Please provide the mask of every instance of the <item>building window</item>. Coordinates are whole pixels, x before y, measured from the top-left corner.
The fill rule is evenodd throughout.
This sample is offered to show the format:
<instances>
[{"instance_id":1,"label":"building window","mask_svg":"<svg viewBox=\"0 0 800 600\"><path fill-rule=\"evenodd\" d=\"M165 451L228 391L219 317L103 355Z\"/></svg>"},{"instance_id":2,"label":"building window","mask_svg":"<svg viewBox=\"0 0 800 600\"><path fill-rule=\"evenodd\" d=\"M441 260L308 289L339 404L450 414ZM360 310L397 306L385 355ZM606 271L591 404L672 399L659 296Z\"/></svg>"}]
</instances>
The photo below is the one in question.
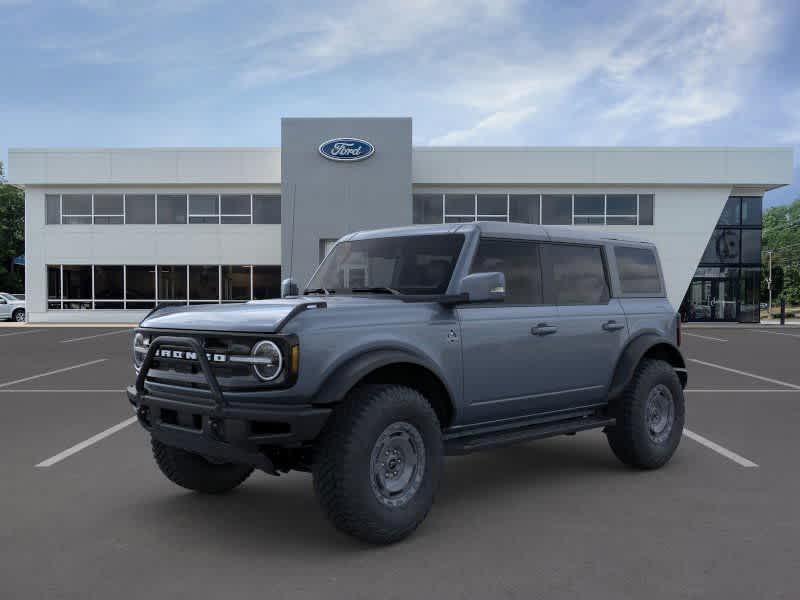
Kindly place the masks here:
<instances>
[{"instance_id":1,"label":"building window","mask_svg":"<svg viewBox=\"0 0 800 600\"><path fill-rule=\"evenodd\" d=\"M222 269L222 302L231 301L246 301L251 299L251 270L250 266L224 266Z\"/></svg>"},{"instance_id":2,"label":"building window","mask_svg":"<svg viewBox=\"0 0 800 600\"><path fill-rule=\"evenodd\" d=\"M60 265L47 265L48 297L48 309L53 310L61 309L62 307L61 301L62 297L61 288L61 269Z\"/></svg>"},{"instance_id":3,"label":"building window","mask_svg":"<svg viewBox=\"0 0 800 600\"><path fill-rule=\"evenodd\" d=\"M63 292L64 308L75 309L92 309L92 267L89 265L64 265L62 268L62 286Z\"/></svg>"},{"instance_id":4,"label":"building window","mask_svg":"<svg viewBox=\"0 0 800 600\"><path fill-rule=\"evenodd\" d=\"M157 293L159 302L170 303L185 303L187 299L187 269L185 265L175 266L171 266L158 265L158 274Z\"/></svg>"},{"instance_id":5,"label":"building window","mask_svg":"<svg viewBox=\"0 0 800 600\"><path fill-rule=\"evenodd\" d=\"M93 220L94 224L124 224L124 198L122 194L94 194L93 214L94 216Z\"/></svg>"},{"instance_id":6,"label":"building window","mask_svg":"<svg viewBox=\"0 0 800 600\"><path fill-rule=\"evenodd\" d=\"M741 200L741 221L743 226L747 226L762 227L762 197L743 197Z\"/></svg>"},{"instance_id":7,"label":"building window","mask_svg":"<svg viewBox=\"0 0 800 600\"><path fill-rule=\"evenodd\" d=\"M638 225L654 225L654 195L650 194L638 194Z\"/></svg>"},{"instance_id":8,"label":"building window","mask_svg":"<svg viewBox=\"0 0 800 600\"><path fill-rule=\"evenodd\" d=\"M124 268L121 264L120 266L94 265L94 309L124 309Z\"/></svg>"},{"instance_id":9,"label":"building window","mask_svg":"<svg viewBox=\"0 0 800 600\"><path fill-rule=\"evenodd\" d=\"M413 194L413 223L418 224L430 224L443 223L443 207L443 194Z\"/></svg>"},{"instance_id":10,"label":"building window","mask_svg":"<svg viewBox=\"0 0 800 600\"><path fill-rule=\"evenodd\" d=\"M547 225L553 224L556 225L568 225L572 224L572 195L542 195L542 224Z\"/></svg>"},{"instance_id":11,"label":"building window","mask_svg":"<svg viewBox=\"0 0 800 600\"><path fill-rule=\"evenodd\" d=\"M219 197L215 194L197 194L189 196L189 223L198 224L219 224Z\"/></svg>"},{"instance_id":12,"label":"building window","mask_svg":"<svg viewBox=\"0 0 800 600\"><path fill-rule=\"evenodd\" d=\"M207 301L212 300L215 302L219 302L219 267L215 265L189 265L189 301Z\"/></svg>"},{"instance_id":13,"label":"building window","mask_svg":"<svg viewBox=\"0 0 800 600\"><path fill-rule=\"evenodd\" d=\"M155 194L125 194L125 224L155 224Z\"/></svg>"},{"instance_id":14,"label":"building window","mask_svg":"<svg viewBox=\"0 0 800 600\"><path fill-rule=\"evenodd\" d=\"M511 194L509 197L509 221L519 223L540 224L540 196L537 194L520 194L522 195Z\"/></svg>"},{"instance_id":15,"label":"building window","mask_svg":"<svg viewBox=\"0 0 800 600\"><path fill-rule=\"evenodd\" d=\"M157 220L158 224L185 224L187 221L187 198L185 194L159 194L157 197Z\"/></svg>"},{"instance_id":16,"label":"building window","mask_svg":"<svg viewBox=\"0 0 800 600\"><path fill-rule=\"evenodd\" d=\"M320 239L319 252L319 262L321 263L337 242L337 239L330 238L328 239Z\"/></svg>"},{"instance_id":17,"label":"building window","mask_svg":"<svg viewBox=\"0 0 800 600\"><path fill-rule=\"evenodd\" d=\"M605 224L605 199L604 195L595 195L575 195L573 202L573 224L601 225Z\"/></svg>"},{"instance_id":18,"label":"building window","mask_svg":"<svg viewBox=\"0 0 800 600\"><path fill-rule=\"evenodd\" d=\"M281 224L281 196L276 194L267 195L255 194L253 197L253 224Z\"/></svg>"},{"instance_id":19,"label":"building window","mask_svg":"<svg viewBox=\"0 0 800 600\"><path fill-rule=\"evenodd\" d=\"M253 266L253 290L252 295L254 299L267 299L280 297L280 266L262 266Z\"/></svg>"},{"instance_id":20,"label":"building window","mask_svg":"<svg viewBox=\"0 0 800 600\"><path fill-rule=\"evenodd\" d=\"M59 194L46 194L45 198L46 204L46 224L61 224L61 198Z\"/></svg>"},{"instance_id":21,"label":"building window","mask_svg":"<svg viewBox=\"0 0 800 600\"><path fill-rule=\"evenodd\" d=\"M221 197L221 213L220 222L223 224L250 224L251 220L251 196L248 194L223 194Z\"/></svg>"},{"instance_id":22,"label":"building window","mask_svg":"<svg viewBox=\"0 0 800 600\"><path fill-rule=\"evenodd\" d=\"M482 221L508 221L508 198L507 194L477 194L477 220Z\"/></svg>"},{"instance_id":23,"label":"building window","mask_svg":"<svg viewBox=\"0 0 800 600\"><path fill-rule=\"evenodd\" d=\"M62 215L62 224L91 224L92 220L92 198L91 194L63 194L61 207Z\"/></svg>"},{"instance_id":24,"label":"building window","mask_svg":"<svg viewBox=\"0 0 800 600\"><path fill-rule=\"evenodd\" d=\"M125 267L125 287L126 309L151 309L155 306L156 296L155 282L156 276L156 270L154 265L129 265Z\"/></svg>"}]
</instances>

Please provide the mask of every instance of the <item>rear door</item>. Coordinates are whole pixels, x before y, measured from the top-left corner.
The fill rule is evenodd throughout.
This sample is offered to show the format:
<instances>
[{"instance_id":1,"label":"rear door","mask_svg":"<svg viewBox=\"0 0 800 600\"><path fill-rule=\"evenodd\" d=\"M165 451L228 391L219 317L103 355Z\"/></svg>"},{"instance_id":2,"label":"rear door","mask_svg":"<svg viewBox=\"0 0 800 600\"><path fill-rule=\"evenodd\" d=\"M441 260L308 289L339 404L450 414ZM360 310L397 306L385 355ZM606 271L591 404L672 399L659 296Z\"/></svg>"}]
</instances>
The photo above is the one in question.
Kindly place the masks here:
<instances>
[{"instance_id":1,"label":"rear door","mask_svg":"<svg viewBox=\"0 0 800 600\"><path fill-rule=\"evenodd\" d=\"M611 297L606 259L603 246L566 243L546 243L541 246L543 281L543 295L545 303L557 306L558 343L553 345L550 350L555 355L549 360L554 364L560 383L560 393L550 399L549 406L551 410L567 409L605 402L608 389L616 362L628 336L627 322L619 300Z\"/></svg>"},{"instance_id":2,"label":"rear door","mask_svg":"<svg viewBox=\"0 0 800 600\"><path fill-rule=\"evenodd\" d=\"M10 305L6 298L0 295L0 319L10 318Z\"/></svg>"}]
</instances>

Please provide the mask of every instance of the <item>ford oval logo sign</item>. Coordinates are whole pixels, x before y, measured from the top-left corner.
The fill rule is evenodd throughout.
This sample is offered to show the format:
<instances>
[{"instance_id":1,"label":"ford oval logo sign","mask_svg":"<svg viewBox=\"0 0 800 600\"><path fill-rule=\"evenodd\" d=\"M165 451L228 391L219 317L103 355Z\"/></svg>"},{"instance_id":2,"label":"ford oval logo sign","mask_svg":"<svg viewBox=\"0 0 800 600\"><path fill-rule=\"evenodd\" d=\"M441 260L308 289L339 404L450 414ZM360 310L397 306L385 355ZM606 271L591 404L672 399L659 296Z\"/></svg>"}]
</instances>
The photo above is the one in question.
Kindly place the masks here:
<instances>
[{"instance_id":1,"label":"ford oval logo sign","mask_svg":"<svg viewBox=\"0 0 800 600\"><path fill-rule=\"evenodd\" d=\"M319 147L319 151L322 156L330 160L339 161L357 161L366 159L374 153L375 149L373 145L367 141L355 138L335 138L322 143Z\"/></svg>"}]
</instances>

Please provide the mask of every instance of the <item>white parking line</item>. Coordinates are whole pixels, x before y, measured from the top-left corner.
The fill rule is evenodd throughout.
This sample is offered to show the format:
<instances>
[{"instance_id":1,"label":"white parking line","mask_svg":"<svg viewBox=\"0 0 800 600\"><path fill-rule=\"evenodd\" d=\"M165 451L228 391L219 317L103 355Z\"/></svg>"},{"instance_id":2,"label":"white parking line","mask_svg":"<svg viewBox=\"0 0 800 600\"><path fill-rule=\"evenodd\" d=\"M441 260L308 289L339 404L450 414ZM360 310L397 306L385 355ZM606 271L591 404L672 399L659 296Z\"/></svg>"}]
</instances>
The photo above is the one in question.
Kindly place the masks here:
<instances>
[{"instance_id":1,"label":"white parking line","mask_svg":"<svg viewBox=\"0 0 800 600\"><path fill-rule=\"evenodd\" d=\"M0 388L2 388L40 378L88 366L100 363L106 361L106 358L102 358L71 366L23 378L2 383L0 383Z\"/></svg>"},{"instance_id":2,"label":"white parking line","mask_svg":"<svg viewBox=\"0 0 800 600\"><path fill-rule=\"evenodd\" d=\"M800 390L790 389L710 389L696 388L694 389L685 389L683 393L800 393Z\"/></svg>"},{"instance_id":3,"label":"white parking line","mask_svg":"<svg viewBox=\"0 0 800 600\"><path fill-rule=\"evenodd\" d=\"M106 336L115 335L122 333L127 333L133 330L131 329L122 329L124 330L117 331L107 332L99 334L63 340L60 341L60 343L68 343L82 341Z\"/></svg>"},{"instance_id":4,"label":"white parking line","mask_svg":"<svg viewBox=\"0 0 800 600\"><path fill-rule=\"evenodd\" d=\"M137 421L137 417L134 416L111 427L71 447L35 465L36 467L41 468L49 467L90 446L115 433L121 430Z\"/></svg>"},{"instance_id":5,"label":"white parking line","mask_svg":"<svg viewBox=\"0 0 800 600\"><path fill-rule=\"evenodd\" d=\"M684 428L683 432L687 437L727 458L743 467L752 468L758 467L757 464L732 451L727 449L712 441L688 429Z\"/></svg>"},{"instance_id":6,"label":"white parking line","mask_svg":"<svg viewBox=\"0 0 800 600\"><path fill-rule=\"evenodd\" d=\"M27 330L9 333L4 333L0 334L0 337L4 337L18 335L30 334L43 332L44 330L39 329L41 330Z\"/></svg>"},{"instance_id":7,"label":"white parking line","mask_svg":"<svg viewBox=\"0 0 800 600\"><path fill-rule=\"evenodd\" d=\"M122 393L127 390L122 389L1 389L0 393ZM787 390L779 390L782 391L789 391Z\"/></svg>"},{"instance_id":8,"label":"white parking line","mask_svg":"<svg viewBox=\"0 0 800 600\"><path fill-rule=\"evenodd\" d=\"M709 336L686 332L685 330L681 333L686 336L694 337L709 340L720 342L726 342L729 340L720 338Z\"/></svg>"},{"instance_id":9,"label":"white parking line","mask_svg":"<svg viewBox=\"0 0 800 600\"><path fill-rule=\"evenodd\" d=\"M728 367L691 358L690 357L689 361L706 366L711 367L741 375L747 376L752 378L787 387L797 390L800 390L800 385L790 383L739 370Z\"/></svg>"},{"instance_id":10,"label":"white parking line","mask_svg":"<svg viewBox=\"0 0 800 600\"><path fill-rule=\"evenodd\" d=\"M775 335L785 336L797 338L800 338L800 334L793 334L768 330L749 329L749 331L760 333L765 333Z\"/></svg>"}]
</instances>

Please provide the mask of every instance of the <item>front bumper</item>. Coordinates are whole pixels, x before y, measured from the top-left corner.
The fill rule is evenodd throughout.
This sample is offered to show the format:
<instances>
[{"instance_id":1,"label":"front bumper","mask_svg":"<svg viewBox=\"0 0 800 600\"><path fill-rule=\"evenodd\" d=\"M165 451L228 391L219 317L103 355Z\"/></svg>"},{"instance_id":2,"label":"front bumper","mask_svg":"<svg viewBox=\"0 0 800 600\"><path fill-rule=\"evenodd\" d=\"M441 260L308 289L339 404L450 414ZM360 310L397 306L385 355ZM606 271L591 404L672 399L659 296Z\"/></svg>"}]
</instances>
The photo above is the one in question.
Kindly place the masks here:
<instances>
[{"instance_id":1,"label":"front bumper","mask_svg":"<svg viewBox=\"0 0 800 600\"><path fill-rule=\"evenodd\" d=\"M318 437L331 412L330 408L315 407L307 404L236 404L229 402L222 392L198 342L190 338L167 336L161 336L152 341L137 378L136 384L127 388L127 394L141 425L150 432L153 438L165 444L199 454L214 460L247 464L274 474L276 469L266 453L271 448L298 448ZM163 344L183 346L195 351L208 384L210 398L205 400L187 393L185 397L176 397L175 393L161 395L147 388L146 378L152 364L155 350Z\"/></svg>"}]
</instances>

